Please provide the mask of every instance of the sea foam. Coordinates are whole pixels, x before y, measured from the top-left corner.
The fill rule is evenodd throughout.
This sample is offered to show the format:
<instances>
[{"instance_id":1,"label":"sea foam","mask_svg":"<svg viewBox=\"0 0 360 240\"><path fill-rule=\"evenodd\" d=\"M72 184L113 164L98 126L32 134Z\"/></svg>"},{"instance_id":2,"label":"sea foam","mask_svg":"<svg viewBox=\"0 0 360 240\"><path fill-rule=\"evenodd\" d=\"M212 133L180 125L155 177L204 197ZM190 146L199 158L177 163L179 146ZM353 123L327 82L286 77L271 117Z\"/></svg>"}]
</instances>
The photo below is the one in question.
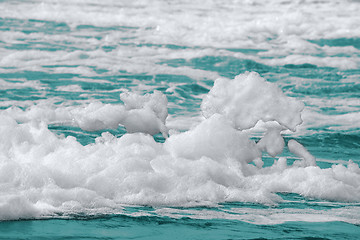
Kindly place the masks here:
<instances>
[{"instance_id":1,"label":"sea foam","mask_svg":"<svg viewBox=\"0 0 360 240\"><path fill-rule=\"evenodd\" d=\"M38 218L56 215L66 215L84 212L107 213L121 212L123 205L182 206L212 205L223 202L236 201L275 204L283 200L276 193L282 192L295 193L308 197L340 201L360 201L360 170L358 165L350 161L347 165L334 165L330 168L322 169L316 165L316 160L304 146L292 139L286 144L281 134L283 130L290 129L295 131L297 125L301 124L301 112L303 104L283 94L275 85L264 80L259 74L247 72L232 79L219 79L215 81L214 86L204 98L202 108L205 118L197 125L187 131L168 134L166 124L168 114L166 96L159 92L143 95L127 92L120 94L124 104L104 104L99 102L84 106L55 107L33 106L26 111L15 107L0 111L0 219ZM47 128L50 122L66 125L77 125L87 130L115 127L123 124L129 132L118 138L108 132L104 132L92 144L82 145L73 137L58 136ZM257 142L251 139L252 128L259 121L263 121L267 129L262 139ZM287 157L278 156L286 146L299 159L292 165L287 163ZM262 156L265 152L274 157L274 164L269 167L263 167ZM156 142L151 135L160 132L167 138L164 143Z\"/></svg>"}]
</instances>

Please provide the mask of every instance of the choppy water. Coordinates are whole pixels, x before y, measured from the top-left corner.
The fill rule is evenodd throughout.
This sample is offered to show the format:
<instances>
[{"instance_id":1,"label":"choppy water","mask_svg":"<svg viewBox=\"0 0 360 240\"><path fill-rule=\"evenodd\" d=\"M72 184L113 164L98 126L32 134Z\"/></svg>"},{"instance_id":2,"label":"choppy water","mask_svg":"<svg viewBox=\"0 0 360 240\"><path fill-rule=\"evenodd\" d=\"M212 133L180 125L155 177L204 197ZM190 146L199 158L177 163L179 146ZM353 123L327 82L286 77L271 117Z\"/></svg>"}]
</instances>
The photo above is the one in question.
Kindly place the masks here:
<instances>
[{"instance_id":1,"label":"choppy water","mask_svg":"<svg viewBox=\"0 0 360 240\"><path fill-rule=\"evenodd\" d=\"M356 239L360 237L360 18L360 3L356 1L279 1L150 1L28 1L0 1L0 239L117 239L126 238L153 239ZM312 155L297 155L293 139L302 144ZM263 123L272 119L280 123ZM316 157L316 167L311 160Z\"/></svg>"}]
</instances>

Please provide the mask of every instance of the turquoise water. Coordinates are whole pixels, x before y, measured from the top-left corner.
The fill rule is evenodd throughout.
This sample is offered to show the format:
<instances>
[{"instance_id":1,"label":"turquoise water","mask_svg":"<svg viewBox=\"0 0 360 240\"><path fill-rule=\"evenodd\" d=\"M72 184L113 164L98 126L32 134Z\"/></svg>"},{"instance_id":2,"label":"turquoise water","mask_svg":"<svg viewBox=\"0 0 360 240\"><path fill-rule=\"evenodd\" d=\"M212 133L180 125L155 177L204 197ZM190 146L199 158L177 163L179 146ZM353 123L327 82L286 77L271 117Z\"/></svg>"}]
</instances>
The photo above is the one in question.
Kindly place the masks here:
<instances>
[{"instance_id":1,"label":"turquoise water","mask_svg":"<svg viewBox=\"0 0 360 240\"><path fill-rule=\"evenodd\" d=\"M188 1L125 1L121 2L89 0L80 2L32 1L0 1L0 239L356 239L360 238L360 75L359 1L310 1L304 2L264 1L207 1L203 3ZM242 159L251 154L245 151L256 147L239 137L245 149L234 147L231 138L241 131L257 144L269 127L260 122L253 129L228 130L226 123L205 120L202 105L203 99L210 95L217 78L233 79L247 71L259 73L260 77L280 89L286 96L304 104L301 116L303 123L293 131L281 131L286 147L274 158L264 151L262 155L263 166ZM291 140L299 141L316 159L316 166L295 165L302 159L287 147ZM238 102L233 111L248 106L258 109L256 87L245 102ZM145 122L142 127L144 134L131 133L129 126L140 119ZM166 126L169 136L161 129L162 107L166 109ZM135 110L140 112L128 122L123 118ZM283 115L292 112L290 108L276 110ZM148 93L158 97L145 99L138 97ZM131 101L119 95L125 93L137 100ZM210 128L197 128L207 123ZM147 135L154 128L157 134ZM162 103L164 95L169 103ZM286 161L282 166L280 156ZM233 104L230 100L224 106Z\"/></svg>"},{"instance_id":2,"label":"turquoise water","mask_svg":"<svg viewBox=\"0 0 360 240\"><path fill-rule=\"evenodd\" d=\"M217 207L179 208L169 208L165 211L174 215L164 215L160 208L146 207L129 207L121 214L87 215L86 213L64 219L60 218L39 220L11 221L1 222L0 226L2 234L0 239L121 239L219 239L357 239L359 235L359 225L339 221L319 222L291 221L280 224L257 224L251 221L242 221L222 218L211 213L229 213L233 209L244 209L251 214L251 209L270 213L275 211L281 213L292 207L299 210L297 214L302 214L301 210L305 208L315 210L330 210L334 208L341 208L341 206L328 206L333 204L325 205L304 199L298 196L284 196L290 200L302 200L302 203L288 203L274 208L248 203L236 203L222 204ZM197 217L193 218L197 213Z\"/></svg>"},{"instance_id":3,"label":"turquoise water","mask_svg":"<svg viewBox=\"0 0 360 240\"><path fill-rule=\"evenodd\" d=\"M203 220L160 218L156 217L145 217L131 218L123 216L113 216L109 215L97 218L93 218L84 220L46 220L36 221L32 220L26 221L6 222L1 224L2 235L2 239L112 239L215 239L357 239L358 235L359 227L351 224L341 222L319 223L293 222L275 225L256 225L239 221L221 220L215 220L207 221Z\"/></svg>"}]
</instances>

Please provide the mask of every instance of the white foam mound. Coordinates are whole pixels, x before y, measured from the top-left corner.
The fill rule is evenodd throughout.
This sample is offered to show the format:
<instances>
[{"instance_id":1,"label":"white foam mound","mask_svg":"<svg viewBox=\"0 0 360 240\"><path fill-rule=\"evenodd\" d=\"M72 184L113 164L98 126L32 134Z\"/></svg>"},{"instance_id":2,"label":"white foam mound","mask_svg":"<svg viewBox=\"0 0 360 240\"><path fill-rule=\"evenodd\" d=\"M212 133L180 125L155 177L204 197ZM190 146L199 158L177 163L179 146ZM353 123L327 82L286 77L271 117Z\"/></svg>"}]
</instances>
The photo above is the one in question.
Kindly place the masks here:
<instances>
[{"instance_id":1,"label":"white foam mound","mask_svg":"<svg viewBox=\"0 0 360 240\"><path fill-rule=\"evenodd\" d=\"M283 149L285 145L285 142L283 138L280 133L282 129L281 127L275 126L277 127L272 127L268 128L268 129L264 136L257 144L258 148L263 152L267 152L270 156L274 157L282 153Z\"/></svg>"},{"instance_id":2,"label":"white foam mound","mask_svg":"<svg viewBox=\"0 0 360 240\"><path fill-rule=\"evenodd\" d=\"M315 166L316 164L316 160L314 156L308 152L308 150L301 144L295 140L294 139L290 139L292 140L289 140L288 145L289 151L301 158L304 160L300 163L303 164L305 164L307 166Z\"/></svg>"},{"instance_id":3,"label":"white foam mound","mask_svg":"<svg viewBox=\"0 0 360 240\"><path fill-rule=\"evenodd\" d=\"M109 133L105 133L92 144L84 146L78 143L74 137L60 138L47 129L45 124L26 123L20 124L10 118L2 116L0 120L0 219L10 219L29 218L81 212L103 212L120 211L122 204L131 204L183 206L203 205L229 201L242 201L269 204L282 200L274 193L279 192L291 192L310 197L342 201L360 201L360 170L357 164L349 162L348 167L340 165L327 169L311 166L307 167L298 165L288 166L284 158L279 159L272 167L259 168L246 162L259 157L259 153L255 144L242 133L230 127L226 120L218 116L211 117L192 130L172 136L163 144L155 142L151 136L143 133L127 134L118 139ZM213 134L209 129L218 131Z\"/></svg>"},{"instance_id":4,"label":"white foam mound","mask_svg":"<svg viewBox=\"0 0 360 240\"><path fill-rule=\"evenodd\" d=\"M245 133L236 130L232 127L230 122L222 116L218 114L215 114L208 119L204 121L190 131L181 134L173 135L166 141L165 148L175 157L180 158L178 157L189 159L198 159L202 157L207 157L217 161L223 162L230 158L236 159L241 162L249 163L261 157L261 152L256 146L254 141L249 140L249 136Z\"/></svg>"},{"instance_id":5,"label":"white foam mound","mask_svg":"<svg viewBox=\"0 0 360 240\"><path fill-rule=\"evenodd\" d=\"M126 129L129 133L140 132L147 133L153 135L161 132L165 138L167 135L167 129L165 125L165 122L168 115L167 105L168 103L166 96L162 93L155 90L153 94L140 95L127 92L120 95L121 99L124 103L127 113L122 122Z\"/></svg>"},{"instance_id":6,"label":"white foam mound","mask_svg":"<svg viewBox=\"0 0 360 240\"><path fill-rule=\"evenodd\" d=\"M282 91L273 84L267 81L255 72L247 72L237 76L231 80L224 78L220 78L216 80L213 87L203 101L201 107L203 115L207 118L216 113L223 115L227 118L232 121L235 127L240 130L247 129L254 127L259 120L266 121L276 121L290 130L295 131L296 126L302 123L301 116L301 112L303 108L303 104L295 99L285 96Z\"/></svg>"},{"instance_id":7,"label":"white foam mound","mask_svg":"<svg viewBox=\"0 0 360 240\"><path fill-rule=\"evenodd\" d=\"M20 122L41 121L51 124L59 124L76 126L86 131L95 131L105 129L115 129L122 125L130 133L141 132L153 135L161 132L165 138L168 134L168 130L165 125L168 114L167 106L168 102L166 96L162 93L156 90L151 94L140 95L136 93L126 92L121 94L120 98L125 104L106 104L99 102L92 102L86 105L59 107L55 108L51 105L47 104L42 104L34 105L24 110L15 107L7 109L3 114L9 115Z\"/></svg>"},{"instance_id":8,"label":"white foam mound","mask_svg":"<svg viewBox=\"0 0 360 240\"><path fill-rule=\"evenodd\" d=\"M125 105L114 106L94 103L83 110L84 116L78 108L55 110L48 115L38 109L29 111L11 110L1 111L0 118L0 220L38 217L88 212L96 213L117 212L126 204L181 206L205 205L229 201L253 202L267 204L272 204L282 200L276 192L287 192L300 194L304 196L337 201L360 201L360 170L357 164L350 162L345 166L339 164L325 170L315 166L315 159L299 142L289 140L288 149L303 160L289 166L285 157L277 158L271 167L262 168L262 151L276 157L283 149L285 144L280 131L286 126L293 128L300 122L298 112L303 106L281 94L276 97L281 105L291 108L288 112L269 104L273 111L267 119L268 109L258 104L265 102L252 96L258 96L258 89L268 90L268 97L278 92L275 87L264 82L258 75L248 73L237 78L246 79L239 85L250 84L249 89L243 93L249 97L239 96L240 92L232 92L222 81L223 91L236 95L225 100L214 93L220 91L218 81L205 100L204 109L224 109L224 111L215 112L201 123L188 131L171 135L164 143L157 143L150 134L150 129L162 130L168 112L163 108L167 101L161 93L142 96L125 93L121 97ZM141 129L142 133L128 133L118 138L105 131L93 144L83 146L73 137L59 137L49 130L47 126L49 119L68 119L75 116L77 124L91 128L114 126L121 122L129 129ZM257 143L250 139L246 132L238 130L238 124L247 128L257 121L247 115L243 122L233 116L240 116L225 113L241 98L241 106L252 111L255 103L258 120L274 119L280 123L270 125L263 138ZM293 112L298 121L292 122L289 112ZM249 79L261 83L257 89ZM217 108L209 106L213 100ZM29 121L16 122L21 118ZM285 99L291 101L286 105ZM44 117L38 120L35 116ZM229 80L230 85L235 84Z\"/></svg>"}]
</instances>

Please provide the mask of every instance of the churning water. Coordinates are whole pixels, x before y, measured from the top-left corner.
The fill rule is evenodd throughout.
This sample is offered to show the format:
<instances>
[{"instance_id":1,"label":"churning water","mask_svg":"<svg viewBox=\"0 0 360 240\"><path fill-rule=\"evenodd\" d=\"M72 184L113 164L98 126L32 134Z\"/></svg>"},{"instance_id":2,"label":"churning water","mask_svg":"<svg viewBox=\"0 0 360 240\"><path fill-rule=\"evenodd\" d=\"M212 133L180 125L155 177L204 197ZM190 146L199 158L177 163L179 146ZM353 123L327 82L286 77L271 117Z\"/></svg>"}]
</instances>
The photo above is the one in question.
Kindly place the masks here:
<instances>
[{"instance_id":1,"label":"churning water","mask_svg":"<svg viewBox=\"0 0 360 240\"><path fill-rule=\"evenodd\" d=\"M112 1L108 0L58 1L5 1L0 2L0 239L119 239L124 238L153 239L356 239L360 237L360 7L359 1L293 1L271 0L227 1L223 0L203 1L178 0L174 1Z\"/></svg>"}]
</instances>

